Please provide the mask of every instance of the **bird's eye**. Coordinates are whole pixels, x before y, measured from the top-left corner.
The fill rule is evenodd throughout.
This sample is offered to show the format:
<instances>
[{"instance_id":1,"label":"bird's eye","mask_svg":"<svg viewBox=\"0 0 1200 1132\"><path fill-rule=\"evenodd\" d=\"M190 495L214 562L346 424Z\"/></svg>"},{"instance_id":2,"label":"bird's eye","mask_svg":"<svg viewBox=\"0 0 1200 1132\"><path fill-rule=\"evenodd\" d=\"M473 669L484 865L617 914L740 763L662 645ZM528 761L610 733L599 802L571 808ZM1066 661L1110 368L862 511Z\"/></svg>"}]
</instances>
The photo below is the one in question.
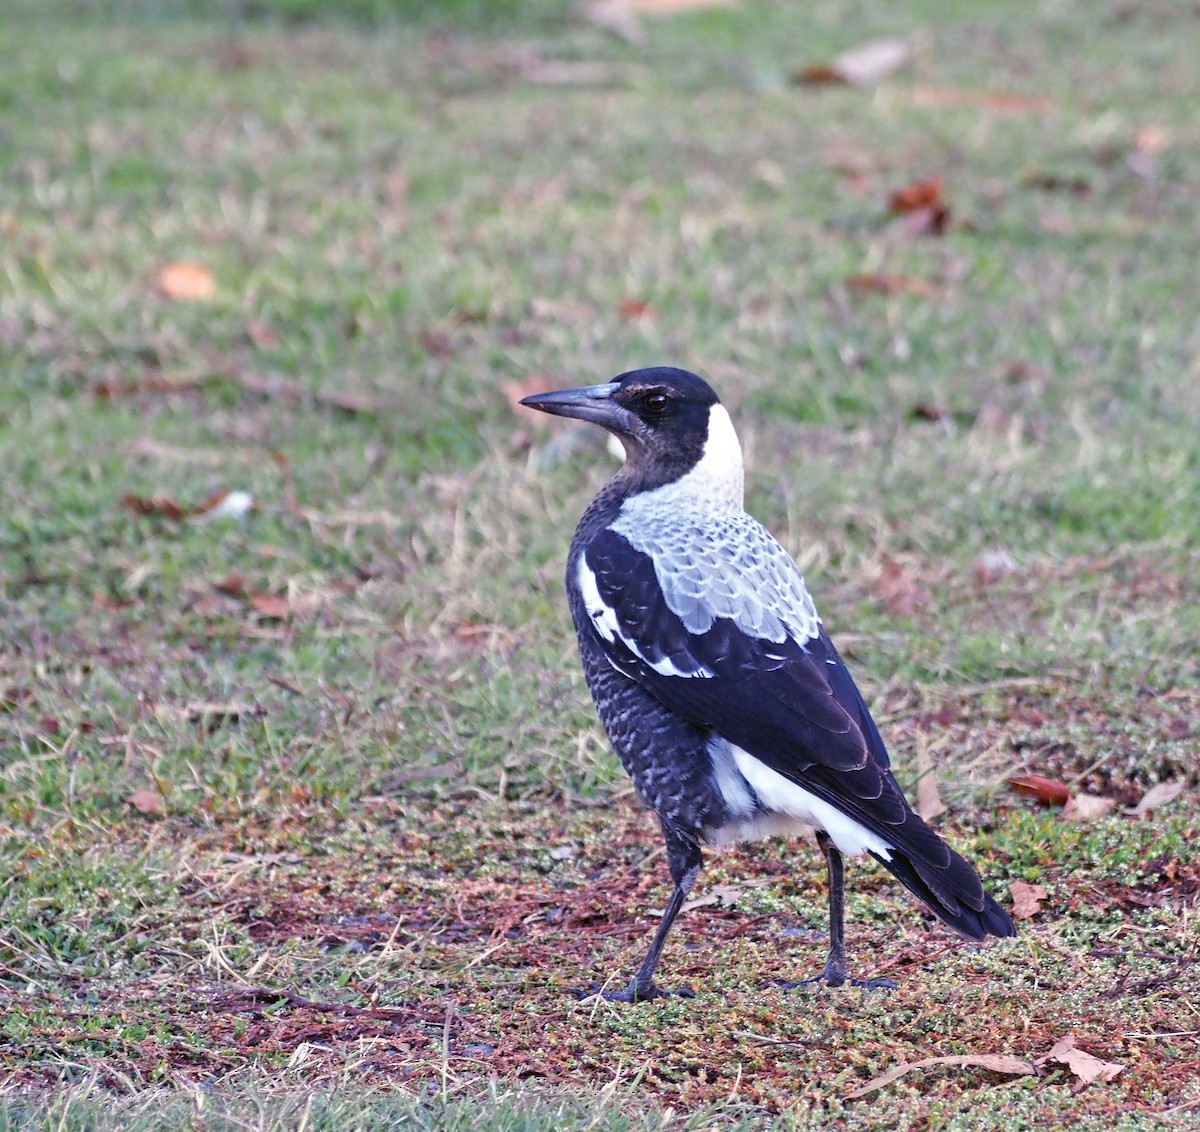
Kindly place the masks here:
<instances>
[{"instance_id":1,"label":"bird's eye","mask_svg":"<svg viewBox=\"0 0 1200 1132\"><path fill-rule=\"evenodd\" d=\"M663 412L669 403L669 398L664 393L658 392L653 392L645 395L643 399L643 404L645 409L650 412L656 414Z\"/></svg>"}]
</instances>

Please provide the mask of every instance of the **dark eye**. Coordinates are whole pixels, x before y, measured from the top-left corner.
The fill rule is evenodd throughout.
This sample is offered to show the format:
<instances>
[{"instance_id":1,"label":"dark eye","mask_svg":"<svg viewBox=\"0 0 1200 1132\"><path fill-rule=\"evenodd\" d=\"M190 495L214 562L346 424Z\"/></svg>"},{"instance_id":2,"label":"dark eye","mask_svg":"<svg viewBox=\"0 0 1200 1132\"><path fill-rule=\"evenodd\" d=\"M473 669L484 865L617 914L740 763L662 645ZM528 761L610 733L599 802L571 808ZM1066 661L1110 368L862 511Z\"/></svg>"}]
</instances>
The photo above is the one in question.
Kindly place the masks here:
<instances>
[{"instance_id":1,"label":"dark eye","mask_svg":"<svg viewBox=\"0 0 1200 1132\"><path fill-rule=\"evenodd\" d=\"M646 410L652 413L657 414L663 412L669 403L669 398L664 393L658 392L652 392L647 394L643 398L643 405Z\"/></svg>"}]
</instances>

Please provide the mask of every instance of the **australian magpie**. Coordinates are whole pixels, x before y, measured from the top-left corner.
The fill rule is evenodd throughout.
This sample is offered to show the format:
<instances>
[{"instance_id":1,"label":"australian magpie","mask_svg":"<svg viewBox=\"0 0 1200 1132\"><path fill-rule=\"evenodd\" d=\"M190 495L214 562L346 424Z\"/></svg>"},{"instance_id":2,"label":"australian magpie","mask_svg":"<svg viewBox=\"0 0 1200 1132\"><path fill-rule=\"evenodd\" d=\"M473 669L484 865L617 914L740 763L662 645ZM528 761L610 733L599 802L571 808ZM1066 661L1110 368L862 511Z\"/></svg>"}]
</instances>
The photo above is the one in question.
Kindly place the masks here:
<instances>
[{"instance_id":1,"label":"australian magpie","mask_svg":"<svg viewBox=\"0 0 1200 1132\"><path fill-rule=\"evenodd\" d=\"M665 995L653 978L666 935L701 870L702 846L813 829L828 869L830 950L820 978L833 987L848 981L844 934L843 856L869 852L945 922L970 940L1016 934L1011 919L985 891L974 868L912 811L891 772L887 750L857 687L824 629L799 569L784 548L743 509L742 451L728 413L704 379L680 369L661 367L626 372L607 384L529 396L521 403L552 414L595 422L617 436L626 451L626 462L586 510L574 534L567 559L566 586L587 682L610 741L641 796L660 818L674 889L644 961L628 987L604 997L632 1003ZM861 987L893 986L888 980L850 980Z\"/></svg>"}]
</instances>

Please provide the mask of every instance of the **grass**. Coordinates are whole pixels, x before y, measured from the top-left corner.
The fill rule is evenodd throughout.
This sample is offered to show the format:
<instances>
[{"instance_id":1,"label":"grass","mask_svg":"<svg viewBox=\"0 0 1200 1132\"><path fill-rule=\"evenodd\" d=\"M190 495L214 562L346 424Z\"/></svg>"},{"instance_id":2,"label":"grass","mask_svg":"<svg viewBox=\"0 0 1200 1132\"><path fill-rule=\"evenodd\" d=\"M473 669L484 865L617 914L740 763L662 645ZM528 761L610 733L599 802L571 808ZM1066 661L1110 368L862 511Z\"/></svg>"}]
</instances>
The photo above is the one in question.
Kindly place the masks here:
<instances>
[{"instance_id":1,"label":"grass","mask_svg":"<svg viewBox=\"0 0 1200 1132\"><path fill-rule=\"evenodd\" d=\"M946 0L794 6L764 1L646 22L630 44L556 3L405 5L76 4L56 9L9 0L0 19L0 364L0 591L0 1127L439 1127L1150 1128L1189 1118L1200 1104L1194 976L1200 530L1195 77L1197 22L1176 5L984 6ZM611 466L598 441L513 415L506 382L580 384L660 361L706 372L732 409L747 448L751 508L792 549L882 725L906 784L928 754L949 811L940 822L1001 898L1016 880L1048 892L1015 944L975 950L945 936L878 870L855 862L849 913L853 961L900 984L889 996L772 986L822 960L822 870L806 845L749 845L712 857L702 883L725 898L686 913L667 948L664 973L699 996L626 1011L573 999L571 988L632 971L667 892L662 854L587 705L559 580L570 528ZM1123 1071L1086 1087L1061 1063L1023 1077L946 1064L917 1069L859 1100L847 1095L893 1066L936 1056L1006 1054L1036 1061L1065 1036ZM915 43L913 64L870 91L794 86L794 73L868 37L901 34ZM1016 769L1046 774L1118 803L1113 815L1083 825L1032 807L1003 786ZM951 218L942 236L911 236L886 208L892 190L941 176ZM169 498L185 510L232 489L256 503L244 520L180 521L121 502ZM210 299L169 300L155 283L162 266L182 260L212 273ZM1185 794L1142 820L1122 815L1153 783L1179 778ZM856 275L880 276L882 294L855 290Z\"/></svg>"}]
</instances>

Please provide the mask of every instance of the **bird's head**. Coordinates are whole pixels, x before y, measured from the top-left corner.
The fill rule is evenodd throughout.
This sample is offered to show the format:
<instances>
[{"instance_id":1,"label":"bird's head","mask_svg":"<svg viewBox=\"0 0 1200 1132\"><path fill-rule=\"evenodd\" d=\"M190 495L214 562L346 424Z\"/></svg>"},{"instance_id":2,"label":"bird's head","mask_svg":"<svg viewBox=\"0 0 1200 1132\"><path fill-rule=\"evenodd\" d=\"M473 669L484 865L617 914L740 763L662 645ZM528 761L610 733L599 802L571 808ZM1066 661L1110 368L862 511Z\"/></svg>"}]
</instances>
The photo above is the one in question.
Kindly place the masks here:
<instances>
[{"instance_id":1,"label":"bird's head","mask_svg":"<svg viewBox=\"0 0 1200 1132\"><path fill-rule=\"evenodd\" d=\"M698 492L708 503L741 505L743 485L742 451L728 414L710 386L694 373L670 367L656 367L626 372L604 384L539 394L523 398L522 404L554 415L577 418L599 424L617 437L625 449L626 462L622 475L634 490L643 491L677 485L676 490Z\"/></svg>"}]
</instances>

